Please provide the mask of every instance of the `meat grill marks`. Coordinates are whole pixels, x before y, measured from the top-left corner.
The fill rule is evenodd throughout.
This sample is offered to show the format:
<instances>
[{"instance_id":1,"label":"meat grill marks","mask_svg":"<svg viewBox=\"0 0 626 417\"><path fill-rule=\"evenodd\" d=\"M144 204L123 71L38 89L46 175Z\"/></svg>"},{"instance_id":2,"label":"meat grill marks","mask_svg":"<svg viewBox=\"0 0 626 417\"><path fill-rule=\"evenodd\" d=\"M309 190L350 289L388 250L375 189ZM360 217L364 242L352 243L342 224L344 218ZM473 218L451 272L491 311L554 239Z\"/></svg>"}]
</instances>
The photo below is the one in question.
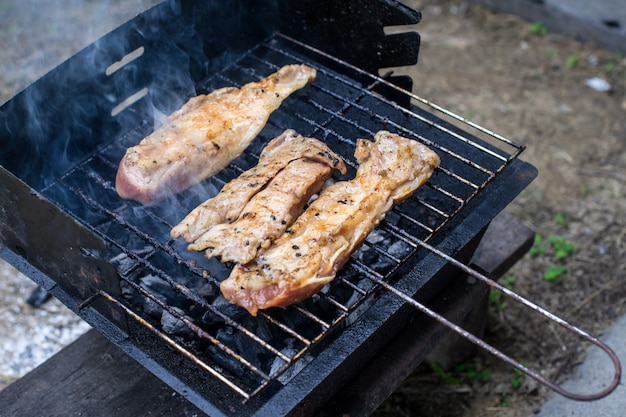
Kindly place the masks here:
<instances>
[{"instance_id":1,"label":"meat grill marks","mask_svg":"<svg viewBox=\"0 0 626 417\"><path fill-rule=\"evenodd\" d=\"M309 161L306 167L318 171L324 167L329 167L325 175L315 174L313 183L309 183L309 178L298 179L293 177L298 175L294 167L281 175L279 181L275 181L272 189L283 194L284 190L276 189L290 179L309 190L298 197L305 203L309 196L320 189L315 186L323 176L327 178L333 168L346 173L345 164L340 156L331 151L329 147L319 140L299 135L293 130L289 129L268 143L261 153L257 164L234 179L225 184L220 192L194 209L177 225L171 231L171 238L183 237L187 242L194 242L211 229L221 224L231 223L238 219L240 215L251 199L268 185L279 173L293 162L301 160ZM273 223L277 220L282 223L286 214L280 214L272 207L267 206L268 211L272 212L276 220L266 217ZM256 209L263 205L263 196L257 198ZM204 250L207 246L201 247L200 241L191 250ZM297 203L290 195L291 203ZM246 224L250 220L241 219ZM319 166L310 164L316 162Z\"/></svg>"},{"instance_id":2,"label":"meat grill marks","mask_svg":"<svg viewBox=\"0 0 626 417\"><path fill-rule=\"evenodd\" d=\"M394 206L410 196L415 190L425 183L439 164L439 157L427 147L415 141L384 131L376 133L374 142L363 139L358 139L355 156L360 165L354 180L337 182L324 189L321 194L280 238L268 249L259 251L257 258L249 264L235 266L228 279L220 284L221 291L228 300L245 308L254 316L259 309L294 304L314 294L331 281L356 249Z\"/></svg>"},{"instance_id":3,"label":"meat grill marks","mask_svg":"<svg viewBox=\"0 0 626 417\"><path fill-rule=\"evenodd\" d=\"M332 167L313 161L300 159L290 163L261 191L252 198L236 221L232 223L224 223L217 225L210 229L192 244L188 246L189 250L200 251L206 249L206 257L220 257L222 262L246 263L252 261L259 249L266 248L292 224L310 197L320 189L332 171Z\"/></svg>"},{"instance_id":4,"label":"meat grill marks","mask_svg":"<svg viewBox=\"0 0 626 417\"><path fill-rule=\"evenodd\" d=\"M218 89L208 94L193 97L181 108L170 115L166 123L144 139L139 144L128 149L119 164L116 180L116 189L121 198L136 200L148 206L168 196L186 189L192 185L209 177L220 171L243 152L264 127L271 113L291 94L315 80L316 71L307 65L284 65L273 74L256 82L248 83L240 88L228 87Z\"/></svg>"},{"instance_id":5,"label":"meat grill marks","mask_svg":"<svg viewBox=\"0 0 626 417\"><path fill-rule=\"evenodd\" d=\"M262 177L268 183L247 202L241 201L245 206L235 222L218 224L211 227L190 245L187 249L199 251L206 249L207 258L219 256L222 262L246 263L253 260L259 249L266 248L292 224L312 195L320 190L335 168L346 173L346 168L342 159L321 142L313 138L294 136L293 130L276 139L286 144L283 152L274 153L275 164L263 164L270 167L270 172L281 162L275 159L299 153L293 160L280 158L285 165L273 178L262 167L255 172L259 174L266 174ZM242 184L237 178L234 182ZM219 193L217 199L221 195L230 195Z\"/></svg>"}]
</instances>

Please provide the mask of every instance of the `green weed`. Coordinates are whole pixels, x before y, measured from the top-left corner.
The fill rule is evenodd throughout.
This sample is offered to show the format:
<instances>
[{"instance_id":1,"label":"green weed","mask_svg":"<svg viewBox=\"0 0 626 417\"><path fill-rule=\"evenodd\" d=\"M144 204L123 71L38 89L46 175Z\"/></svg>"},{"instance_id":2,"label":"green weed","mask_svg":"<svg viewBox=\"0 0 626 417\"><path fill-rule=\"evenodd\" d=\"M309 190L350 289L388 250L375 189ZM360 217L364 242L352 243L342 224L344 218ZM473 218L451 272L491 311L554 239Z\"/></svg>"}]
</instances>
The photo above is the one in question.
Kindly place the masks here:
<instances>
[{"instance_id":1,"label":"green weed","mask_svg":"<svg viewBox=\"0 0 626 417\"><path fill-rule=\"evenodd\" d=\"M555 221L561 226L565 228L569 228L569 224L567 220L565 218L563 214L559 213L557 213L555 217Z\"/></svg>"},{"instance_id":2,"label":"green weed","mask_svg":"<svg viewBox=\"0 0 626 417\"><path fill-rule=\"evenodd\" d=\"M490 289L489 296L489 303L499 310L504 310L506 307L506 303L507 297L500 291L496 289ZM511 274L502 279L502 285L509 290L513 290L515 279L514 275Z\"/></svg>"},{"instance_id":3,"label":"green weed","mask_svg":"<svg viewBox=\"0 0 626 417\"><path fill-rule=\"evenodd\" d=\"M566 266L562 265L555 265L550 266L544 273L544 280L552 282L559 281L567 272Z\"/></svg>"},{"instance_id":4,"label":"green weed","mask_svg":"<svg viewBox=\"0 0 626 417\"><path fill-rule=\"evenodd\" d=\"M577 64L578 66L579 61L578 57L574 55L570 55L567 59L567 66L571 68L576 66Z\"/></svg>"},{"instance_id":5,"label":"green weed","mask_svg":"<svg viewBox=\"0 0 626 417\"><path fill-rule=\"evenodd\" d=\"M548 239L554 251L554 255L555 259L560 260L564 259L574 253L577 249L574 243L561 236L552 236Z\"/></svg>"},{"instance_id":6,"label":"green weed","mask_svg":"<svg viewBox=\"0 0 626 417\"><path fill-rule=\"evenodd\" d=\"M544 281L556 282L560 281L567 272L567 268L562 262L576 252L577 248L575 244L562 236L551 235L546 241L541 235L536 234L533 245L529 251L532 256L550 256L556 262L547 268L543 275ZM567 224L565 220L557 215L557 222L563 225Z\"/></svg>"},{"instance_id":7,"label":"green weed","mask_svg":"<svg viewBox=\"0 0 626 417\"><path fill-rule=\"evenodd\" d=\"M530 25L529 30L530 34L538 35L542 36L547 34L548 30L544 23L539 22L535 22Z\"/></svg>"},{"instance_id":8,"label":"green weed","mask_svg":"<svg viewBox=\"0 0 626 417\"><path fill-rule=\"evenodd\" d=\"M511 385L512 383L513 388L517 389L521 387L524 374L520 369L514 368L513 371L514 371L514 375L511 379Z\"/></svg>"}]
</instances>

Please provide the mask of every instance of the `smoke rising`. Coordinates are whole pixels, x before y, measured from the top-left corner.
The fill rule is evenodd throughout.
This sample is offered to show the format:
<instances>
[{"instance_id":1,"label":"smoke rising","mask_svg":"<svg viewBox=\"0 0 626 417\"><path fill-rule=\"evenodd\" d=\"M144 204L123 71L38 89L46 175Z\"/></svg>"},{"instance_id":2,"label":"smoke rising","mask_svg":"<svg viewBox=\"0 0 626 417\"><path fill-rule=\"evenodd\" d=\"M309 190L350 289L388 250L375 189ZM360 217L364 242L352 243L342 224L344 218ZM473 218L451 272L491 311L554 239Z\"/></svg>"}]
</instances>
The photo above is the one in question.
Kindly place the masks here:
<instances>
[{"instance_id":1,"label":"smoke rising","mask_svg":"<svg viewBox=\"0 0 626 417\"><path fill-rule=\"evenodd\" d=\"M4 103L28 85L74 54L110 31L143 11L160 2L159 0L5 0L0 3L0 103Z\"/></svg>"}]
</instances>

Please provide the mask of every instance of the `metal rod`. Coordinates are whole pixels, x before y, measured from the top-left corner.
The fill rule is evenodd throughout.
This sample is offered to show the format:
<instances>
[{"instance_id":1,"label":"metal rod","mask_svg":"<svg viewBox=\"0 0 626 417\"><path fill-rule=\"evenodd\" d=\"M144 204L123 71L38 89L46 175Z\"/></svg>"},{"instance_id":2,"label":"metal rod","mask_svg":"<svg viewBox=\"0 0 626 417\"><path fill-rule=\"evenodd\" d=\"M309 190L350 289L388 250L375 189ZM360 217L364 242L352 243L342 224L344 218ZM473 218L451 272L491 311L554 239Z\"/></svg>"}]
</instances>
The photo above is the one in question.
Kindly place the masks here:
<instances>
[{"instance_id":1,"label":"metal rod","mask_svg":"<svg viewBox=\"0 0 626 417\"><path fill-rule=\"evenodd\" d=\"M390 104L395 105L408 113L412 116L434 126L435 127L482 151L488 153L497 158L509 161L517 158L521 152L525 149L525 146L514 142L465 118L415 94L400 87L380 77L377 77L370 73L345 61L282 33L275 34L291 42L316 53L326 58L331 59L352 70L367 76L388 87L408 95L413 99L453 119L461 122L484 134L489 136L515 149L515 151L508 158L504 158L500 155L490 150L475 142L469 141L465 138L448 129L422 117L392 102ZM268 45L269 48L275 49L272 45Z\"/></svg>"},{"instance_id":2,"label":"metal rod","mask_svg":"<svg viewBox=\"0 0 626 417\"><path fill-rule=\"evenodd\" d=\"M210 366L200 360L192 353L173 340L168 336L153 326L137 314L131 309L103 290L98 290L97 295L101 296L123 309L128 315L139 323L147 328L173 348L217 379L226 385L245 399L249 399L251 395L241 388L223 376L222 373L214 369Z\"/></svg>"},{"instance_id":3,"label":"metal rod","mask_svg":"<svg viewBox=\"0 0 626 417\"><path fill-rule=\"evenodd\" d=\"M505 295L553 321L604 351L610 359L614 367L614 377L610 384L604 389L596 393L588 394L573 393L561 387L554 382L542 376L471 333L420 303L408 295L377 276L371 274L370 279L405 301L423 313L443 324L461 336L519 370L559 394L570 399L580 401L594 401L609 395L620 383L622 370L620 360L612 349L602 341L535 304L523 297L511 291L489 278L430 245L418 240L418 244L439 256L464 272L486 283L491 287L500 291Z\"/></svg>"}]
</instances>

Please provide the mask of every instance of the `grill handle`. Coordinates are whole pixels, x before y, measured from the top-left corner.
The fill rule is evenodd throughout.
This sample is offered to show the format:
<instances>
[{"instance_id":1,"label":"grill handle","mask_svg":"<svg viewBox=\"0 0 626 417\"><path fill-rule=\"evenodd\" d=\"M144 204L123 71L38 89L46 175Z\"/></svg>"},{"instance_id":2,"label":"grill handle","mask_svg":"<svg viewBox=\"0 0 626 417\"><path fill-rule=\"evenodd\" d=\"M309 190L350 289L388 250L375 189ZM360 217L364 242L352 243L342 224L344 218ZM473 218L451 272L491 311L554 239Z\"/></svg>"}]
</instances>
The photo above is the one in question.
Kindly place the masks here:
<instances>
[{"instance_id":1,"label":"grill handle","mask_svg":"<svg viewBox=\"0 0 626 417\"><path fill-rule=\"evenodd\" d=\"M622 370L620 360L612 349L604 342L562 319L514 292L504 287L498 283L430 245L421 241L415 241L421 246L439 256L469 275L486 283L492 288L501 292L510 298L551 320L601 349L608 355L614 367L614 378L608 387L596 393L586 394L573 393L563 388L554 382L545 378L476 336L420 303L410 296L381 279L374 277L369 277L375 282L428 316L446 326L466 339L500 359L559 394L569 399L580 401L594 401L605 397L615 390L620 383Z\"/></svg>"}]
</instances>

